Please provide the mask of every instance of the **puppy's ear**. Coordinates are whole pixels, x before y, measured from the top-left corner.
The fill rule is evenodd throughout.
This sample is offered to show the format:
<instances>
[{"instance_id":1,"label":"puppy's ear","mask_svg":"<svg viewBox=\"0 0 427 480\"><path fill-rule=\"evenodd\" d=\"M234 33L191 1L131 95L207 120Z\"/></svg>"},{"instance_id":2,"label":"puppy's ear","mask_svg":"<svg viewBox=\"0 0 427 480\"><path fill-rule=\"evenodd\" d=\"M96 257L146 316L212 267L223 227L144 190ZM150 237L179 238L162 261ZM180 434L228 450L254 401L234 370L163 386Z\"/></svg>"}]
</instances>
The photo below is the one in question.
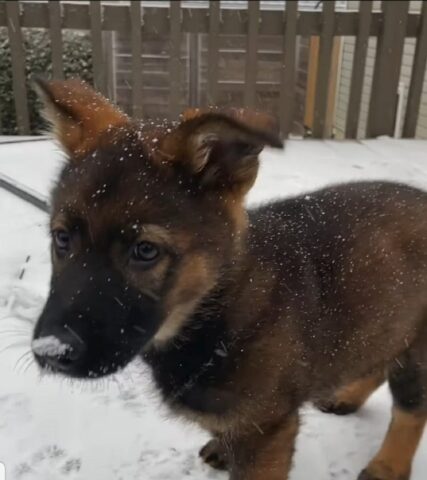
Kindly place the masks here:
<instances>
[{"instance_id":1,"label":"puppy's ear","mask_svg":"<svg viewBox=\"0 0 427 480\"><path fill-rule=\"evenodd\" d=\"M249 127L256 129L270 132L280 136L280 128L277 116L268 113L247 108L227 107L220 107L212 106L214 107L200 108L187 108L182 114L182 120L189 120L193 118L201 116L207 113L219 113L234 119Z\"/></svg>"},{"instance_id":2,"label":"puppy's ear","mask_svg":"<svg viewBox=\"0 0 427 480\"><path fill-rule=\"evenodd\" d=\"M53 132L65 150L70 156L71 161L79 159L96 147L100 134L111 128L128 124L129 118L100 94L96 92L86 83L78 79L74 79L62 81L49 81L38 79L36 83L37 89L45 104L45 114L52 127Z\"/></svg>"},{"instance_id":3,"label":"puppy's ear","mask_svg":"<svg viewBox=\"0 0 427 480\"><path fill-rule=\"evenodd\" d=\"M251 187L255 181L258 169L258 155L266 145L280 149L284 146L277 133L245 123L228 115L210 112L186 116L187 120L183 121L176 129L161 139L157 153L162 161L177 165L196 177L201 187L222 190L228 190L240 196L244 195Z\"/></svg>"}]
</instances>

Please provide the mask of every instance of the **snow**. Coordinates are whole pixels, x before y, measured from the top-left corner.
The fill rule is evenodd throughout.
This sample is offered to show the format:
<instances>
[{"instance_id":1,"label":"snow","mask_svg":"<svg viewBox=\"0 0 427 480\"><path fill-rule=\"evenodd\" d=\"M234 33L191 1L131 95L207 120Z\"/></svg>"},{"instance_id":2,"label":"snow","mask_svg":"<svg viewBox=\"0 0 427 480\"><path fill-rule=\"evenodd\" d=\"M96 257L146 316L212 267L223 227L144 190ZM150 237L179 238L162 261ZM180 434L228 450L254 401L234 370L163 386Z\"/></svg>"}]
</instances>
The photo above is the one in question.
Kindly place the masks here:
<instances>
[{"instance_id":1,"label":"snow","mask_svg":"<svg viewBox=\"0 0 427 480\"><path fill-rule=\"evenodd\" d=\"M32 361L31 344L32 325L43 305L49 287L50 261L48 245L47 215L0 188L0 269L0 462L5 463L8 480L84 480L91 479L116 480L164 480L173 479L214 480L227 479L226 475L212 470L200 462L197 451L209 437L196 427L172 417L160 402L144 366L136 363L112 378L82 383L40 373ZM259 180L247 199L251 204L277 197L310 191L318 187L339 181L361 179L392 179L427 188L426 141L382 139L362 142L306 141L288 141L284 152L266 151L263 155ZM347 417L336 417L323 414L310 407L304 408L291 480L306 480L313 477L319 480L354 480L376 451L386 431L390 415L391 400L387 388L383 386L357 414ZM44 195L48 194L63 159L57 148L49 141L0 144L0 172L13 178ZM425 434L414 463L412 480L424 480L427 467L427 434Z\"/></svg>"},{"instance_id":2,"label":"snow","mask_svg":"<svg viewBox=\"0 0 427 480\"><path fill-rule=\"evenodd\" d=\"M62 343L57 337L52 335L43 337L33 340L31 344L32 351L37 355L42 356L58 356L62 355L68 351L72 348L70 345Z\"/></svg>"}]
</instances>

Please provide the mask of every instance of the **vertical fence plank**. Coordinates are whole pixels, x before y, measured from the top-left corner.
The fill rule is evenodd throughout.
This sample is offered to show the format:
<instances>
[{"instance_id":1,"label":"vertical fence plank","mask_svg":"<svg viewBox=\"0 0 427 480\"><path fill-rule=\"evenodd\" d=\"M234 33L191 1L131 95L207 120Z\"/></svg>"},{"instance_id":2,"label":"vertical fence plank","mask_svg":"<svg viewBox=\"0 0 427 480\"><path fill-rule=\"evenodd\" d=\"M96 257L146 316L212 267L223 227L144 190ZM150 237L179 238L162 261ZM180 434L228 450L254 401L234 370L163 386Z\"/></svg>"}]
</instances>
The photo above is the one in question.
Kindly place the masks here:
<instances>
[{"instance_id":1,"label":"vertical fence plank","mask_svg":"<svg viewBox=\"0 0 427 480\"><path fill-rule=\"evenodd\" d=\"M200 106L200 48L199 33L189 33L188 36L188 61L189 83L189 107L196 107Z\"/></svg>"},{"instance_id":2,"label":"vertical fence plank","mask_svg":"<svg viewBox=\"0 0 427 480\"><path fill-rule=\"evenodd\" d=\"M408 95L407 108L402 136L408 138L415 137L421 98L422 94L426 67L427 55L427 2L423 2L421 15L419 32L413 62L411 77L411 81Z\"/></svg>"},{"instance_id":3,"label":"vertical fence plank","mask_svg":"<svg viewBox=\"0 0 427 480\"><path fill-rule=\"evenodd\" d=\"M332 62L332 57L334 33L334 19L335 1L323 1L323 9L321 18L322 24L322 29L320 37L320 41L318 67L318 72L316 85L314 113L313 136L316 138L323 138L326 134L326 119L328 103L328 97L330 74Z\"/></svg>"},{"instance_id":4,"label":"vertical fence plank","mask_svg":"<svg viewBox=\"0 0 427 480\"><path fill-rule=\"evenodd\" d=\"M63 79L64 76L63 71L62 25L61 6L61 2L49 0L48 6L49 12L49 30L52 55L52 67L53 77L56 79Z\"/></svg>"},{"instance_id":5,"label":"vertical fence plank","mask_svg":"<svg viewBox=\"0 0 427 480\"><path fill-rule=\"evenodd\" d=\"M23 39L20 23L20 10L18 1L8 1L6 4L6 11L9 37L11 53L12 65L13 89L18 130L21 135L28 135L30 131L29 113L27 99L25 63L25 55Z\"/></svg>"},{"instance_id":6,"label":"vertical fence plank","mask_svg":"<svg viewBox=\"0 0 427 480\"><path fill-rule=\"evenodd\" d=\"M130 14L131 33L132 65L132 110L134 117L141 118L143 114L143 96L142 59L141 8L141 2L137 1L131 1L129 10Z\"/></svg>"},{"instance_id":7,"label":"vertical fence plank","mask_svg":"<svg viewBox=\"0 0 427 480\"><path fill-rule=\"evenodd\" d=\"M115 38L115 32L111 31L103 31L102 37L103 39L103 49L104 53L103 70L103 76L105 92L106 96L113 102L116 102L116 77L115 73L116 69L115 53L114 49L115 43L114 36Z\"/></svg>"},{"instance_id":8,"label":"vertical fence plank","mask_svg":"<svg viewBox=\"0 0 427 480\"><path fill-rule=\"evenodd\" d=\"M180 96L181 74L181 2L177 0L170 3L170 68L170 93L169 106L171 119L176 120L181 112L180 111Z\"/></svg>"},{"instance_id":9,"label":"vertical fence plank","mask_svg":"<svg viewBox=\"0 0 427 480\"><path fill-rule=\"evenodd\" d=\"M292 128L295 106L295 90L296 68L296 38L298 1L286 1L285 22L284 45L284 55L283 59L279 111L282 134L287 138Z\"/></svg>"},{"instance_id":10,"label":"vertical fence plank","mask_svg":"<svg viewBox=\"0 0 427 480\"><path fill-rule=\"evenodd\" d=\"M208 49L208 67L207 90L207 101L208 105L214 105L218 99L218 78L219 56L219 40L220 18L220 0L211 0L209 8L209 26Z\"/></svg>"},{"instance_id":11,"label":"vertical fence plank","mask_svg":"<svg viewBox=\"0 0 427 480\"><path fill-rule=\"evenodd\" d=\"M367 132L367 137L376 137L382 135L393 136L397 101L397 94L406 30L409 2L405 1L382 1L384 16L383 27L378 39L377 49L369 110Z\"/></svg>"},{"instance_id":12,"label":"vertical fence plank","mask_svg":"<svg viewBox=\"0 0 427 480\"><path fill-rule=\"evenodd\" d=\"M89 9L91 30L93 62L94 85L102 94L107 95L107 83L105 79L105 74L103 66L104 62L104 54L102 32L102 1L89 1Z\"/></svg>"},{"instance_id":13,"label":"vertical fence plank","mask_svg":"<svg viewBox=\"0 0 427 480\"><path fill-rule=\"evenodd\" d=\"M252 0L248 2L248 24L247 41L246 64L244 98L244 103L246 107L253 108L255 105L256 91L257 67L257 58L258 40L259 22L260 4L258 0Z\"/></svg>"},{"instance_id":14,"label":"vertical fence plank","mask_svg":"<svg viewBox=\"0 0 427 480\"><path fill-rule=\"evenodd\" d=\"M353 59L351 83L346 123L346 138L356 138L357 136L362 97L363 83L365 76L365 69L367 53L369 41L373 2L367 0L360 3L358 31Z\"/></svg>"}]
</instances>

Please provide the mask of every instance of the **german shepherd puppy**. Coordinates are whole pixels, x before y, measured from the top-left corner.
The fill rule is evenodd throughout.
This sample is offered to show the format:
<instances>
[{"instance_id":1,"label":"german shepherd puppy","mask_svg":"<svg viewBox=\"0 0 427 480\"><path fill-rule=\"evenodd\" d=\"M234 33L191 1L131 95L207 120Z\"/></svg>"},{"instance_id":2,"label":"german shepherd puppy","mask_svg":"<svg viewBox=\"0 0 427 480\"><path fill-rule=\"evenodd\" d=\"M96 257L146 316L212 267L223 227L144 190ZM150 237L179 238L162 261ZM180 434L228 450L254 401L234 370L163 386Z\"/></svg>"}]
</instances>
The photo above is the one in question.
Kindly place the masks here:
<instances>
[{"instance_id":1,"label":"german shepherd puppy","mask_svg":"<svg viewBox=\"0 0 427 480\"><path fill-rule=\"evenodd\" d=\"M51 225L53 270L50 294L35 329L33 347L39 366L73 377L92 378L113 373L139 355L147 362L163 398L174 411L200 424L212 434L213 439L200 451L203 459L214 466L229 469L232 480L282 480L288 477L299 424L298 412L303 402L312 401L325 411L340 414L354 413L387 377L394 400L392 423L381 448L358 479L407 480L427 416L427 194L404 185L380 182L344 184L295 198L275 202L247 212L243 200L257 177L258 155L264 146L281 147L279 136L265 128L266 123L213 112L194 115L176 125L138 125L86 85L77 80L40 82L55 133L69 158L52 193Z\"/></svg>"}]
</instances>

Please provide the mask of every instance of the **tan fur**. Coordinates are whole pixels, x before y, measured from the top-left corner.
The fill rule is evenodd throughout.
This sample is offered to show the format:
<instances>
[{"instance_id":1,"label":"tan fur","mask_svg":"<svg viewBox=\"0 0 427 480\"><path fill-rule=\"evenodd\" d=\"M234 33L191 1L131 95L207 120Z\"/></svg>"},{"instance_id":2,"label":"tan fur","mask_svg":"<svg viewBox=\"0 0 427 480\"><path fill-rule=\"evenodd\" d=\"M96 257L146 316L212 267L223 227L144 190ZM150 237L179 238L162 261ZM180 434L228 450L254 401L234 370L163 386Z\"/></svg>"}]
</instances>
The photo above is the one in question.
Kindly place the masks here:
<instances>
[{"instance_id":1,"label":"tan fur","mask_svg":"<svg viewBox=\"0 0 427 480\"><path fill-rule=\"evenodd\" d=\"M332 397L316 402L316 404L320 409L328 412L346 414L358 410L386 379L386 372L381 371L362 378L341 387L335 391Z\"/></svg>"},{"instance_id":2,"label":"tan fur","mask_svg":"<svg viewBox=\"0 0 427 480\"><path fill-rule=\"evenodd\" d=\"M53 126L53 132L61 144L74 159L81 158L96 146L99 139L99 135L111 128L129 123L128 117L111 104L107 99L92 89L85 83L77 79L64 82L60 81L39 82L39 88L45 100L46 109L45 113L47 118Z\"/></svg>"},{"instance_id":3,"label":"tan fur","mask_svg":"<svg viewBox=\"0 0 427 480\"><path fill-rule=\"evenodd\" d=\"M385 380L385 374L381 372L380 374L376 374L356 381L337 390L334 396L334 401L338 404L345 404L354 406L358 408L362 406L370 396Z\"/></svg>"},{"instance_id":4,"label":"tan fur","mask_svg":"<svg viewBox=\"0 0 427 480\"><path fill-rule=\"evenodd\" d=\"M177 336L183 325L197 305L198 301L193 298L199 299L208 293L215 283L215 278L212 278L211 270L208 259L201 255L196 254L189 257L181 266L177 275L177 280L174 287L170 292L165 302L166 318L154 337L153 342L156 347L160 347L172 339Z\"/></svg>"},{"instance_id":5,"label":"tan fur","mask_svg":"<svg viewBox=\"0 0 427 480\"><path fill-rule=\"evenodd\" d=\"M289 471L292 463L293 448L283 449L285 445L289 446L294 444L298 432L299 424L298 417L295 415L282 424L275 425L269 430L264 432L261 427L255 428L253 432L242 436L239 443L235 445L232 442L229 446L229 454L232 458L231 480L284 480L284 472ZM242 450L240 445L244 443L246 449Z\"/></svg>"},{"instance_id":6,"label":"tan fur","mask_svg":"<svg viewBox=\"0 0 427 480\"><path fill-rule=\"evenodd\" d=\"M412 460L422 436L427 419L426 414L407 413L395 407L393 410L391 423L388 432L378 453L370 463L366 470L365 478L375 478L391 480L408 480L410 476Z\"/></svg>"}]
</instances>

